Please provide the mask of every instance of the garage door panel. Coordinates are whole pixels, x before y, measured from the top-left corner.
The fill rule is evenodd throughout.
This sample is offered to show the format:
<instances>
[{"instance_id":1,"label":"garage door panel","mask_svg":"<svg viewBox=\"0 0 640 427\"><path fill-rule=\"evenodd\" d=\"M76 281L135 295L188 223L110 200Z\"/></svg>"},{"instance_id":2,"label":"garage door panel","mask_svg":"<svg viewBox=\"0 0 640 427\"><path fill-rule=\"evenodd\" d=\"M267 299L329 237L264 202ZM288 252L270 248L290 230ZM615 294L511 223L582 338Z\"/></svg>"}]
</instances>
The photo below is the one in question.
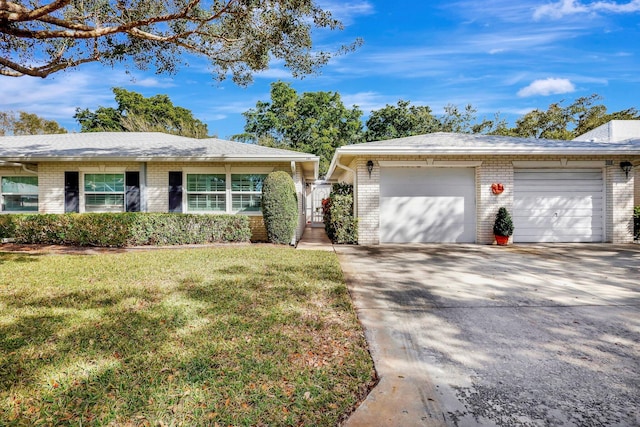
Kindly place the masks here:
<instances>
[{"instance_id":1,"label":"garage door panel","mask_svg":"<svg viewBox=\"0 0 640 427\"><path fill-rule=\"evenodd\" d=\"M380 241L384 243L425 242L475 242L475 170L470 168L443 169L439 168L381 168L380 199Z\"/></svg>"},{"instance_id":2,"label":"garage door panel","mask_svg":"<svg viewBox=\"0 0 640 427\"><path fill-rule=\"evenodd\" d=\"M604 200L600 197L573 195L564 197L560 196L539 195L530 195L525 197L516 195L514 202L514 210L521 210L528 213L537 210L542 210L551 214L564 210L577 209L583 209L592 212L598 208L602 208Z\"/></svg>"},{"instance_id":3,"label":"garage door panel","mask_svg":"<svg viewBox=\"0 0 640 427\"><path fill-rule=\"evenodd\" d=\"M523 169L517 169L518 179L523 181L527 180L538 181L552 181L587 180L599 180L602 175L602 171L595 169L588 169L583 170L575 169L559 170Z\"/></svg>"},{"instance_id":4,"label":"garage door panel","mask_svg":"<svg viewBox=\"0 0 640 427\"><path fill-rule=\"evenodd\" d=\"M514 198L513 213L515 242L599 242L603 240L603 209L604 205L602 171L598 169L572 170L544 170L529 169L514 171Z\"/></svg>"},{"instance_id":5,"label":"garage door panel","mask_svg":"<svg viewBox=\"0 0 640 427\"><path fill-rule=\"evenodd\" d=\"M468 194L469 178L475 176L473 169L464 169L464 173L456 173L457 169L453 169L397 168L383 168L382 172L380 194L381 197L418 197L427 195L432 196L446 196L464 194Z\"/></svg>"},{"instance_id":6,"label":"garage door panel","mask_svg":"<svg viewBox=\"0 0 640 427\"><path fill-rule=\"evenodd\" d=\"M517 221L519 229L539 228L542 227L552 229L558 229L556 231L584 229L589 229L597 227L599 221L602 221L602 217L594 217L590 218L586 217L547 217L540 216L536 217L514 217L514 221Z\"/></svg>"},{"instance_id":7,"label":"garage door panel","mask_svg":"<svg viewBox=\"0 0 640 427\"><path fill-rule=\"evenodd\" d=\"M522 185L526 185L529 190L527 192L538 192L546 194L550 193L555 194L570 194L576 192L589 192L600 191L602 186L597 182L573 181L551 182L538 182L532 181L530 182L518 182ZM567 190L571 188L571 191Z\"/></svg>"},{"instance_id":8,"label":"garage door panel","mask_svg":"<svg viewBox=\"0 0 640 427\"><path fill-rule=\"evenodd\" d=\"M585 228L570 232L568 231L556 231L548 229L542 231L538 229L526 229L520 230L520 234L521 242L535 242L548 243L557 242L580 243L580 242L589 243L601 242L602 228Z\"/></svg>"},{"instance_id":9,"label":"garage door panel","mask_svg":"<svg viewBox=\"0 0 640 427\"><path fill-rule=\"evenodd\" d=\"M531 209L524 213L517 209L514 209L513 218L524 219L531 217L553 217L556 215L563 217L582 217L591 215L594 210L591 206L581 207L568 207L560 208L552 206L547 207L539 206Z\"/></svg>"}]
</instances>

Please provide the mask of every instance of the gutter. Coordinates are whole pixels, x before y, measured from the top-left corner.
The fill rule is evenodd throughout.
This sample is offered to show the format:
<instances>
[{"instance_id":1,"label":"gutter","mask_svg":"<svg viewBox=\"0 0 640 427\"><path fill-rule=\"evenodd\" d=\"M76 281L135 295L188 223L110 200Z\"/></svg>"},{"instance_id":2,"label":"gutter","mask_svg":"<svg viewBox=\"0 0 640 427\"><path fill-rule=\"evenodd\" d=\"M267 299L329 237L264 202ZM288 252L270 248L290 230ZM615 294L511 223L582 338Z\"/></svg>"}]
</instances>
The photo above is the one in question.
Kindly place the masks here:
<instances>
[{"instance_id":1,"label":"gutter","mask_svg":"<svg viewBox=\"0 0 640 427\"><path fill-rule=\"evenodd\" d=\"M587 149L574 147L558 148L528 148L504 150L500 150L499 147L489 148L474 148L470 147L448 148L412 147L400 148L396 147L390 148L372 148L357 150L354 149L342 151L337 154L354 156L361 155L399 155L414 154L437 155L467 155L471 154L499 156L502 155L524 155L528 154L537 155L640 155L640 149L636 146L620 146L615 149L607 147L606 149Z\"/></svg>"},{"instance_id":2,"label":"gutter","mask_svg":"<svg viewBox=\"0 0 640 427\"><path fill-rule=\"evenodd\" d=\"M33 170L27 169L27 165L23 163L12 162L1 160L0 161L0 165L5 165L17 167L21 167L24 172L35 175L38 175L38 172Z\"/></svg>"}]
</instances>

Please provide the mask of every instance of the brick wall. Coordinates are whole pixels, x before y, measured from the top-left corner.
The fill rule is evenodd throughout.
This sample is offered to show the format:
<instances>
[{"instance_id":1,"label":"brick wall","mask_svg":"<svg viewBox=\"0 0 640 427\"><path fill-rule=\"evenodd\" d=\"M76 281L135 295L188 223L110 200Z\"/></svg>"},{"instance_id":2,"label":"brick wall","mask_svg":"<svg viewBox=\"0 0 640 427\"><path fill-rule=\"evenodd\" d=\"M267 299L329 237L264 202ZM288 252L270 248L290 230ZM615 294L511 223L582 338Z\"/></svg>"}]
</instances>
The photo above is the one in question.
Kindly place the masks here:
<instances>
[{"instance_id":1,"label":"brick wall","mask_svg":"<svg viewBox=\"0 0 640 427\"><path fill-rule=\"evenodd\" d=\"M640 163L635 166L634 167L635 172L634 177L634 186L635 190L634 192L635 196L634 198L635 200L634 205L636 206L640 206Z\"/></svg>"},{"instance_id":2,"label":"brick wall","mask_svg":"<svg viewBox=\"0 0 640 427\"><path fill-rule=\"evenodd\" d=\"M357 184L356 182L358 196L357 201L358 233L358 243L364 245L379 244L379 222L380 208L379 203L380 181L380 167L375 159L374 166L370 177L366 165L369 158L360 158L353 161L349 166L356 171L357 177Z\"/></svg>"},{"instance_id":3,"label":"brick wall","mask_svg":"<svg viewBox=\"0 0 640 427\"><path fill-rule=\"evenodd\" d=\"M109 163L109 164L94 162L43 162L38 165L39 207L39 212L44 213L59 214L64 213L65 204L64 185L64 172L116 173L130 171L139 171L140 164L135 162L121 163ZM80 194L83 195L83 189L80 187Z\"/></svg>"},{"instance_id":4,"label":"brick wall","mask_svg":"<svg viewBox=\"0 0 640 427\"><path fill-rule=\"evenodd\" d=\"M499 208L505 206L511 213L513 208L513 198L514 174L512 160L500 158L486 158L482 160L482 165L476 168L476 242L480 244L490 244L494 242L493 228L496 214ZM491 187L495 183L499 183L504 185L504 193L497 195L493 194Z\"/></svg>"},{"instance_id":5,"label":"brick wall","mask_svg":"<svg viewBox=\"0 0 640 427\"><path fill-rule=\"evenodd\" d=\"M267 242L267 234L266 230L262 216L249 216L250 226L252 234L251 241L256 242Z\"/></svg>"},{"instance_id":6,"label":"brick wall","mask_svg":"<svg viewBox=\"0 0 640 427\"><path fill-rule=\"evenodd\" d=\"M629 243L633 242L633 215L635 174L629 174L628 178L618 165L623 159L615 158L612 165L605 168L606 181L606 229L607 241L613 243Z\"/></svg>"}]
</instances>

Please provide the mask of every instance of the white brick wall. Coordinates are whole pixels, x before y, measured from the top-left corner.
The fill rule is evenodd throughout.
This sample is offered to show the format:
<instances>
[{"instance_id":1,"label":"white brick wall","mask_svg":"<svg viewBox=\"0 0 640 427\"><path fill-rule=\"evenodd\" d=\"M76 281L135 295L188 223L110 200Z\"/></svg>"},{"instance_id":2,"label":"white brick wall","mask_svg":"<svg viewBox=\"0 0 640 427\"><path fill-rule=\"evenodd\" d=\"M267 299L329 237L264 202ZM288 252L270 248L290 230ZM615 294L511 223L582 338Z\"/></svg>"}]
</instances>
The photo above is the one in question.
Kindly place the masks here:
<instances>
[{"instance_id":1,"label":"white brick wall","mask_svg":"<svg viewBox=\"0 0 640 427\"><path fill-rule=\"evenodd\" d=\"M629 180L625 177L619 166L621 158L597 156L583 157L559 156L503 156L499 157L477 156L377 156L357 157L348 166L357 171L357 214L359 222L359 244L364 245L379 244L379 211L380 167L378 162L382 160L425 160L429 158L445 161L461 160L468 161L482 161L482 165L476 168L476 213L477 217L476 240L478 244L490 244L494 242L492 229L494 220L499 207L504 206L512 213L514 199L513 188L514 184L513 161L559 161L561 157L570 161L613 160L613 166L606 167L606 241L614 243L624 243L632 241L632 220L634 189L638 198L638 189L634 185L634 176L630 175ZM501 195L494 195L491 191L492 183L502 183L505 189ZM370 178L365 163L370 159L374 161L374 168ZM353 178L348 173L346 182L354 183Z\"/></svg>"},{"instance_id":2,"label":"white brick wall","mask_svg":"<svg viewBox=\"0 0 640 427\"><path fill-rule=\"evenodd\" d=\"M633 215L635 174L632 174L627 178L619 166L621 159L614 159L612 166L608 166L605 170L606 182L606 227L607 241L613 243L629 243L633 242Z\"/></svg>"},{"instance_id":3,"label":"white brick wall","mask_svg":"<svg viewBox=\"0 0 640 427\"><path fill-rule=\"evenodd\" d=\"M634 205L636 206L640 206L640 163L632 168L635 170L634 176L635 200Z\"/></svg>"},{"instance_id":4,"label":"white brick wall","mask_svg":"<svg viewBox=\"0 0 640 427\"><path fill-rule=\"evenodd\" d=\"M64 213L64 173L68 171L85 171L90 170L110 172L116 169L123 171L140 171L140 163L135 162L123 163L73 162L43 162L38 165L39 198L39 213ZM224 167L224 164L218 163L156 162L147 164L147 211L152 212L168 212L168 171L181 171L186 168ZM257 168L272 170L284 170L291 174L291 166L289 162L249 163L231 163L231 170ZM297 172L294 179L300 200L303 196L304 184L301 169L297 167ZM14 175L24 174L18 168L2 168L2 173Z\"/></svg>"},{"instance_id":5,"label":"white brick wall","mask_svg":"<svg viewBox=\"0 0 640 427\"><path fill-rule=\"evenodd\" d=\"M39 212L44 213L59 214L64 213L65 204L64 185L65 187L64 176L65 172L70 171L78 172L89 170L97 172L114 172L116 168L120 171L139 171L139 163L134 162L126 163L112 163L108 164L95 162L42 162L38 166L39 204Z\"/></svg>"},{"instance_id":6,"label":"white brick wall","mask_svg":"<svg viewBox=\"0 0 640 427\"><path fill-rule=\"evenodd\" d=\"M484 158L481 166L476 168L476 213L477 217L476 238L476 242L482 244L489 244L494 242L493 227L496 214L499 208L505 206L511 214L513 207L513 192L514 176L512 160L500 158ZM502 194L494 195L491 189L493 183L498 183L504 185L504 190Z\"/></svg>"}]
</instances>

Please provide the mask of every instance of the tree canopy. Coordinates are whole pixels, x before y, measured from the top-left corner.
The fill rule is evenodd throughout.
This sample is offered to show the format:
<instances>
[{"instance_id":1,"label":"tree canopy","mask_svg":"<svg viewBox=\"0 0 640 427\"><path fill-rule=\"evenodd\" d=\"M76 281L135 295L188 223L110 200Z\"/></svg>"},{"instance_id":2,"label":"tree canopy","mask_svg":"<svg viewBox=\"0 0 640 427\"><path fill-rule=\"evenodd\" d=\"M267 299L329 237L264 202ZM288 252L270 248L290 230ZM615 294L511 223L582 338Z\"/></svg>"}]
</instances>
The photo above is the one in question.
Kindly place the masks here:
<instances>
[{"instance_id":1,"label":"tree canopy","mask_svg":"<svg viewBox=\"0 0 640 427\"><path fill-rule=\"evenodd\" d=\"M35 114L22 111L16 113L11 110L6 112L0 112L0 136L8 135L29 135L56 134L67 133L67 130L60 126L56 121L44 119Z\"/></svg>"},{"instance_id":2,"label":"tree canopy","mask_svg":"<svg viewBox=\"0 0 640 427\"><path fill-rule=\"evenodd\" d=\"M366 128L365 137L366 141L384 140L436 132L479 133L488 133L500 129L506 123L497 116L494 121L485 119L480 122L476 122L476 109L471 105L466 105L463 110L454 105L445 105L443 115L434 115L430 106L416 106L405 100L399 100L396 105L387 105L380 109L372 111L366 122Z\"/></svg>"},{"instance_id":3,"label":"tree canopy","mask_svg":"<svg viewBox=\"0 0 640 427\"><path fill-rule=\"evenodd\" d=\"M395 105L388 105L372 112L366 123L365 137L367 141L383 140L435 132L478 133L531 138L560 139L569 140L585 133L611 120L640 120L640 113L635 107L611 113L607 113L607 107L597 102L602 99L597 93L589 96L579 98L567 106L563 106L563 101L550 104L546 110L535 109L517 119L514 127L509 127L505 119L497 113L493 119L476 120L476 109L468 104L463 110L451 104L444 107L444 114L439 116L433 115L431 108L427 106L413 106L410 102L401 100Z\"/></svg>"},{"instance_id":4,"label":"tree canopy","mask_svg":"<svg viewBox=\"0 0 640 427\"><path fill-rule=\"evenodd\" d=\"M504 127L496 132L498 134L525 137L570 140L591 130L611 120L640 120L640 113L635 107L611 113L607 113L607 107L602 104L595 104L603 98L596 94L585 97L580 97L569 105L563 106L562 101L550 104L547 110L535 109L516 120L515 127L511 129Z\"/></svg>"},{"instance_id":5,"label":"tree canopy","mask_svg":"<svg viewBox=\"0 0 640 427\"><path fill-rule=\"evenodd\" d=\"M186 63L185 54L193 54L207 58L213 75L220 80L230 75L235 82L242 85L250 83L252 73L267 69L271 59L282 60L295 76L312 73L332 56L354 48L359 44L358 40L333 52L313 51L311 34L314 29L342 29L342 24L312 0L170 0L164 1L130 0L54 0L47 2L40 0L1 0L0 5L0 75L45 77L65 69L92 62L107 64L126 63L143 70L151 66L158 72L173 72Z\"/></svg>"},{"instance_id":6,"label":"tree canopy","mask_svg":"<svg viewBox=\"0 0 640 427\"><path fill-rule=\"evenodd\" d=\"M118 132L160 132L196 138L206 138L208 134L207 125L194 117L191 111L183 107L175 106L167 95L160 94L147 98L138 93L120 88L112 88L118 108L100 106L94 111L78 108L74 117L81 126L81 132L113 131Z\"/></svg>"},{"instance_id":7,"label":"tree canopy","mask_svg":"<svg viewBox=\"0 0 640 427\"><path fill-rule=\"evenodd\" d=\"M257 143L262 145L311 153L320 157L320 174L326 172L336 147L363 141L362 112L356 106L350 109L346 108L337 92L306 92L301 95L286 82L276 82L271 85L271 102L258 101L255 108L243 113L246 121L244 134L234 136L234 139Z\"/></svg>"}]
</instances>

